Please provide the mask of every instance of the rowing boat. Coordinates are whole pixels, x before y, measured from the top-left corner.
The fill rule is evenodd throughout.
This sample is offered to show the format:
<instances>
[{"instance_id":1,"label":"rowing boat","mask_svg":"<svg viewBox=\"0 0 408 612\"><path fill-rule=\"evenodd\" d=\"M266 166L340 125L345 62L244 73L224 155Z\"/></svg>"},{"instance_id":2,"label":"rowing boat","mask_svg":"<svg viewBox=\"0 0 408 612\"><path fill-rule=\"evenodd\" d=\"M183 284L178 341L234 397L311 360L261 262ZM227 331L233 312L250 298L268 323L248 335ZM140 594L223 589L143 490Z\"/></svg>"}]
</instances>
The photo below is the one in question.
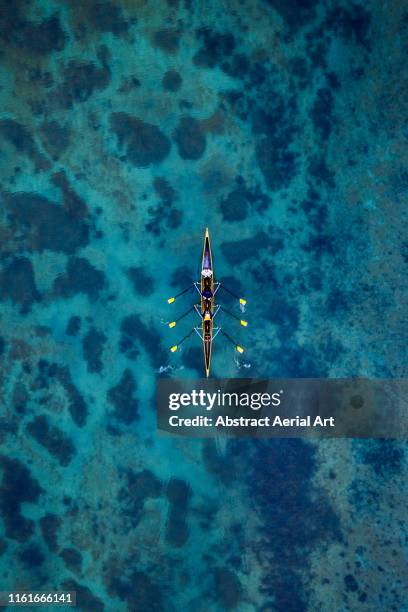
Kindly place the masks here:
<instances>
[{"instance_id":1,"label":"rowing boat","mask_svg":"<svg viewBox=\"0 0 408 612\"><path fill-rule=\"evenodd\" d=\"M213 333L213 328L214 306L215 300L213 261L208 227L205 234L202 258L201 283L201 307L202 333L204 356L204 362L206 375L208 378L210 370Z\"/></svg>"},{"instance_id":2,"label":"rowing boat","mask_svg":"<svg viewBox=\"0 0 408 612\"><path fill-rule=\"evenodd\" d=\"M185 294L194 286L200 295L200 304L195 304L177 319L168 323L169 328L174 328L180 320L187 316L194 309L201 319L201 326L196 326L175 345L170 348L171 352L176 352L184 341L186 341L194 332L202 339L204 359L204 366L206 377L209 377L211 365L212 345L214 339L220 333L231 343L234 345L237 352L243 353L244 349L238 344L219 326L214 325L214 319L216 315L221 308L221 304L215 304L217 291L221 288L238 300L241 307L245 306L246 302L245 298L240 298L222 283L215 281L214 276L213 259L209 232L208 227L205 232L201 264L201 274L199 282L195 282L175 296L167 299L168 304L172 304L177 298ZM247 322L235 314L222 307L222 312L239 321L243 327L248 326Z\"/></svg>"}]
</instances>

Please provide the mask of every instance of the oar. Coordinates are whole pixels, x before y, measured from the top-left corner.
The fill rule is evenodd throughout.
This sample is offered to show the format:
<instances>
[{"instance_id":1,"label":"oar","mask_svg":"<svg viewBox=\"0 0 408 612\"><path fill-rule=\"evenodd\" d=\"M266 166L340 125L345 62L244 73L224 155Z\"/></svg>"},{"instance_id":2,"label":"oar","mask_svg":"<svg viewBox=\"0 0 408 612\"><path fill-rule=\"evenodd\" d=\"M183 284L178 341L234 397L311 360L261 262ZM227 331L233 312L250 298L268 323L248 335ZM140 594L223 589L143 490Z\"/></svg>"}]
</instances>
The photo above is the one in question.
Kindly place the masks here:
<instances>
[{"instance_id":1,"label":"oar","mask_svg":"<svg viewBox=\"0 0 408 612\"><path fill-rule=\"evenodd\" d=\"M169 323L168 322L168 326L171 328L174 328L178 322L189 314L194 308L195 307L192 307L189 309L183 314L175 320Z\"/></svg>"},{"instance_id":2,"label":"oar","mask_svg":"<svg viewBox=\"0 0 408 612\"><path fill-rule=\"evenodd\" d=\"M242 354L244 352L244 348L238 344L225 332L221 329L221 334L226 337L229 342L234 345L234 346L237 351L238 352Z\"/></svg>"},{"instance_id":3,"label":"oar","mask_svg":"<svg viewBox=\"0 0 408 612\"><path fill-rule=\"evenodd\" d=\"M168 304L172 304L177 298L181 296L187 292L192 289L193 285L191 285L173 297L168 298L167 300Z\"/></svg>"},{"instance_id":4,"label":"oar","mask_svg":"<svg viewBox=\"0 0 408 612\"><path fill-rule=\"evenodd\" d=\"M246 327L248 326L248 322L247 321L242 319L233 313L221 306L220 307L221 311L224 312L233 318L240 322L241 326Z\"/></svg>"},{"instance_id":5,"label":"oar","mask_svg":"<svg viewBox=\"0 0 408 612\"><path fill-rule=\"evenodd\" d=\"M170 349L171 352L176 352L183 342L189 338L195 330L194 331L194 327L190 332L190 333L183 337L181 341L177 344L172 346Z\"/></svg>"},{"instance_id":6,"label":"oar","mask_svg":"<svg viewBox=\"0 0 408 612\"><path fill-rule=\"evenodd\" d=\"M242 305L246 305L247 302L246 299L240 297L236 294L233 292L222 283L220 281L219 286L219 287L223 289L232 296L236 299L238 299L240 304Z\"/></svg>"}]
</instances>

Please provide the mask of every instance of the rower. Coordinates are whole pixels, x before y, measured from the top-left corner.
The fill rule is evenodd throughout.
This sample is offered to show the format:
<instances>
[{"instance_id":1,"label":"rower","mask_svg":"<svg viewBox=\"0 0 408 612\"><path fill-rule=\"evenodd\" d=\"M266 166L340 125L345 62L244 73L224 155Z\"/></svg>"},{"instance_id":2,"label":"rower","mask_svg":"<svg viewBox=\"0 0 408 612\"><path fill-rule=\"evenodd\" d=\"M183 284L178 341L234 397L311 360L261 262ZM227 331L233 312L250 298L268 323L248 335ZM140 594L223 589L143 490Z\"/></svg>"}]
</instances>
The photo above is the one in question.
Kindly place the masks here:
<instances>
[{"instance_id":1,"label":"rower","mask_svg":"<svg viewBox=\"0 0 408 612\"><path fill-rule=\"evenodd\" d=\"M201 293L202 297L209 300L213 297L213 292L211 288L211 282L209 277L205 277L204 284L204 288Z\"/></svg>"}]
</instances>

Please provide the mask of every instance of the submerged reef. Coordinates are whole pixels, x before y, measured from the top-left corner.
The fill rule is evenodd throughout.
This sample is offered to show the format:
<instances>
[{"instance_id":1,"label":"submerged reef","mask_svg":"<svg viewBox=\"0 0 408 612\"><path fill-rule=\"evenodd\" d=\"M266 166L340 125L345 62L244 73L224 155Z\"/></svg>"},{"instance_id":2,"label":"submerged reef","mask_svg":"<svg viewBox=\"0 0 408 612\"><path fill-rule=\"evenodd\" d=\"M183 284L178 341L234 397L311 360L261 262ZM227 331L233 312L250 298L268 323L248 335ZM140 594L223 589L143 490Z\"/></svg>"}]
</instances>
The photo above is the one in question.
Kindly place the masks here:
<instances>
[{"instance_id":1,"label":"submerged reef","mask_svg":"<svg viewBox=\"0 0 408 612\"><path fill-rule=\"evenodd\" d=\"M404 3L292 0L252 0L228 3L169 0L130 1L3 0L0 10L0 148L0 318L0 557L2 589L75 590L80 611L160 611L314 612L320 610L402 610L406 604L406 443L395 440L178 440L158 437L155 422L155 380L157 376L202 377L202 348L193 336L175 356L167 349L192 330L193 312L168 329L175 312L165 301L197 279L204 227L210 229L216 277L248 300L243 356L235 356L219 337L214 344L211 373L217 377L405 377L407 360L407 128L406 63L407 11ZM220 321L234 338L241 333L220 313ZM183 298L186 311L196 297L193 290ZM237 307L227 294L222 299L230 310Z\"/></svg>"}]
</instances>

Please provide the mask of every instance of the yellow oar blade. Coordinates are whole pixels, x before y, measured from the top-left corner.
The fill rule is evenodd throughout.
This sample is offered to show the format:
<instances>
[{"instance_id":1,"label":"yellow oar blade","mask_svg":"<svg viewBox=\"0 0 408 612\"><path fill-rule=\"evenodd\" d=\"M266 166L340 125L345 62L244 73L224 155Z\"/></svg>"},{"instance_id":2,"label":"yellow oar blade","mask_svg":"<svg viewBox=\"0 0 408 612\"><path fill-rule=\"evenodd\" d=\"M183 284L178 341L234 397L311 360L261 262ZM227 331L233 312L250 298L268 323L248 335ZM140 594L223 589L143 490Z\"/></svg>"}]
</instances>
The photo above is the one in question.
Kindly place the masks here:
<instances>
[{"instance_id":1,"label":"yellow oar blade","mask_svg":"<svg viewBox=\"0 0 408 612\"><path fill-rule=\"evenodd\" d=\"M175 297L171 297L167 300L168 304L174 303L173 302L175 301Z\"/></svg>"},{"instance_id":2,"label":"yellow oar blade","mask_svg":"<svg viewBox=\"0 0 408 612\"><path fill-rule=\"evenodd\" d=\"M239 303L242 305L246 305L247 302L246 299L242 298L239 298Z\"/></svg>"},{"instance_id":3,"label":"yellow oar blade","mask_svg":"<svg viewBox=\"0 0 408 612\"><path fill-rule=\"evenodd\" d=\"M238 352L242 354L244 352L244 348L238 345L236 347L237 352Z\"/></svg>"},{"instance_id":4,"label":"yellow oar blade","mask_svg":"<svg viewBox=\"0 0 408 612\"><path fill-rule=\"evenodd\" d=\"M248 326L248 322L244 320L240 320L240 322L241 326L246 327Z\"/></svg>"},{"instance_id":5,"label":"yellow oar blade","mask_svg":"<svg viewBox=\"0 0 408 612\"><path fill-rule=\"evenodd\" d=\"M175 321L173 321L168 324L169 328L173 328L175 327L177 322Z\"/></svg>"},{"instance_id":6,"label":"yellow oar blade","mask_svg":"<svg viewBox=\"0 0 408 612\"><path fill-rule=\"evenodd\" d=\"M178 347L179 346L175 345L171 347L170 350L170 351L174 353L175 352L177 351Z\"/></svg>"}]
</instances>

